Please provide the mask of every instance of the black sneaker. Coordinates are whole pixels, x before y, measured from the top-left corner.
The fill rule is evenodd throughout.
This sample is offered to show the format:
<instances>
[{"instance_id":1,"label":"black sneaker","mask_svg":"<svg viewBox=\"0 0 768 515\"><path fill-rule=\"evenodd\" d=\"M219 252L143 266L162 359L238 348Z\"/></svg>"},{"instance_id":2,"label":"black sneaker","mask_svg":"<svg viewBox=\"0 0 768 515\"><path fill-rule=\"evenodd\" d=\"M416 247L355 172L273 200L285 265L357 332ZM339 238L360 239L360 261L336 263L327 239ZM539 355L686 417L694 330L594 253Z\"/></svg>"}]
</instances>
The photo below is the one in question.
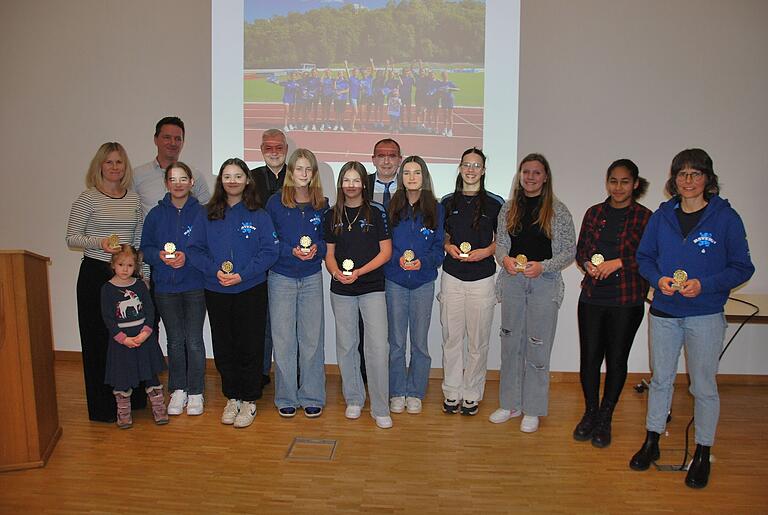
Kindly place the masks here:
<instances>
[{"instance_id":1,"label":"black sneaker","mask_svg":"<svg viewBox=\"0 0 768 515\"><path fill-rule=\"evenodd\" d=\"M319 417L322 413L323 409L322 407L310 406L304 408L304 412L306 417L311 418Z\"/></svg>"},{"instance_id":2,"label":"black sneaker","mask_svg":"<svg viewBox=\"0 0 768 515\"><path fill-rule=\"evenodd\" d=\"M289 407L283 407L278 410L281 417L289 418L295 416L297 411L295 407L287 406Z\"/></svg>"},{"instance_id":3,"label":"black sneaker","mask_svg":"<svg viewBox=\"0 0 768 515\"><path fill-rule=\"evenodd\" d=\"M461 414L467 416L473 416L477 414L479 409L479 401L471 401L463 400L461 407Z\"/></svg>"},{"instance_id":4,"label":"black sneaker","mask_svg":"<svg viewBox=\"0 0 768 515\"><path fill-rule=\"evenodd\" d=\"M442 408L443 412L447 414L454 414L458 412L460 404L459 400L453 399L445 399Z\"/></svg>"}]
</instances>

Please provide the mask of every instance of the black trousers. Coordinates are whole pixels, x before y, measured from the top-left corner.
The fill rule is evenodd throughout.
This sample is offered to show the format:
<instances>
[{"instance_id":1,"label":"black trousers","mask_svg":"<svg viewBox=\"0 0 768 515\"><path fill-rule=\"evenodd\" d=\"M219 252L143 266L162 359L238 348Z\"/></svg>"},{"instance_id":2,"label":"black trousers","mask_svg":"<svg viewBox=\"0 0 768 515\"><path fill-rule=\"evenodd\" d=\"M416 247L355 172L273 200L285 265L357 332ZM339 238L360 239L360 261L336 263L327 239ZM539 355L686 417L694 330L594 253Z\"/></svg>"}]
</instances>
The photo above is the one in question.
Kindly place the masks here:
<instances>
[{"instance_id":1,"label":"black trousers","mask_svg":"<svg viewBox=\"0 0 768 515\"><path fill-rule=\"evenodd\" d=\"M113 275L110 264L93 258L83 257L76 286L79 330L81 345L86 396L89 420L113 423L116 419L116 405L111 386L104 383L109 334L101 316L101 288ZM146 406L147 399L143 388L137 388L132 395L132 408L142 409Z\"/></svg>"},{"instance_id":2,"label":"black trousers","mask_svg":"<svg viewBox=\"0 0 768 515\"><path fill-rule=\"evenodd\" d=\"M267 299L267 283L264 282L240 293L222 293L205 290L206 305L210 323L215 365L222 380L222 392L226 398L250 401L260 399L262 395L262 380Z\"/></svg>"},{"instance_id":3,"label":"black trousers","mask_svg":"<svg viewBox=\"0 0 768 515\"><path fill-rule=\"evenodd\" d=\"M635 335L644 315L644 306L602 306L578 302L578 321L580 340L580 378L587 409L597 409L600 401L600 369L604 359L606 363L606 376L603 394L603 399L617 404L626 379L628 358Z\"/></svg>"}]
</instances>

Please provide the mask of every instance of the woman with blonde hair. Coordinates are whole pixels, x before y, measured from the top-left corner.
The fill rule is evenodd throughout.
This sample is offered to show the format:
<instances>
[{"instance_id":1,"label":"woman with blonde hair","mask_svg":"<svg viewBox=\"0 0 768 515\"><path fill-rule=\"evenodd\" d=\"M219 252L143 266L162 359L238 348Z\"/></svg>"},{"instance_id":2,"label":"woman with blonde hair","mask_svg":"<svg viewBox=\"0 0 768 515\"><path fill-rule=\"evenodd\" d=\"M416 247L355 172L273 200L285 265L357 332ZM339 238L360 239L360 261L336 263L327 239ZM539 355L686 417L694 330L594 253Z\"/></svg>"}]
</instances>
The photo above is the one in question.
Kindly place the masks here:
<instances>
[{"instance_id":1,"label":"woman with blonde hair","mask_svg":"<svg viewBox=\"0 0 768 515\"><path fill-rule=\"evenodd\" d=\"M576 250L575 230L570 212L554 195L551 168L542 154L528 154L521 162L513 184L512 195L499 212L495 259L502 268L497 279L497 289L501 298L501 364L499 390L500 406L489 418L492 423L502 423L523 413L520 431L528 433L536 432L539 426L539 417L547 415L548 403L550 357L556 329L558 311L563 299L564 287L561 271L573 261Z\"/></svg>"},{"instance_id":2,"label":"woman with blonde hair","mask_svg":"<svg viewBox=\"0 0 768 515\"><path fill-rule=\"evenodd\" d=\"M82 353L86 396L89 419L102 422L116 422L116 406L112 388L104 383L107 352L108 331L101 317L93 315L101 312L101 287L114 276L110 264L111 256L120 251L120 244L129 244L138 247L141 239L143 216L140 199L135 192L128 190L132 182L132 169L125 149L119 142L108 142L101 145L91 160L86 176L86 190L81 193L72 205L67 226L66 241L70 248L84 249L77 284L78 320ZM144 408L147 399L137 391L132 401L134 408Z\"/></svg>"}]
</instances>

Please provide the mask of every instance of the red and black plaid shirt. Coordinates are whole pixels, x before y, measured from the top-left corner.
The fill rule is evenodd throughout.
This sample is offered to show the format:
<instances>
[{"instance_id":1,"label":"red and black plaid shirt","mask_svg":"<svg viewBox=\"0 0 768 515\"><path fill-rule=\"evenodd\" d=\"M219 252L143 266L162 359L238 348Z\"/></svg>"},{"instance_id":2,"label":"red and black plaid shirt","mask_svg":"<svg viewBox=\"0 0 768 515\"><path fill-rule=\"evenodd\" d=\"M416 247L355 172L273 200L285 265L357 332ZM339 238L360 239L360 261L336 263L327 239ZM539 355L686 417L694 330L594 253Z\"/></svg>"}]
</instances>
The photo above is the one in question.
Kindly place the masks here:
<instances>
[{"instance_id":1,"label":"red and black plaid shirt","mask_svg":"<svg viewBox=\"0 0 768 515\"><path fill-rule=\"evenodd\" d=\"M649 209L640 204L633 202L628 209L623 228L619 230L618 256L622 261L623 266L618 271L619 282L617 286L618 292L617 304L624 305L642 303L647 295L649 284L639 273L636 257L636 252L646 225L652 213ZM601 231L606 224L605 209L608 204L607 200L588 209L584 216L577 245L576 263L583 268L585 262L590 260L592 255L598 251L598 242ZM589 297L597 281L586 273L581 284L584 293Z\"/></svg>"}]
</instances>

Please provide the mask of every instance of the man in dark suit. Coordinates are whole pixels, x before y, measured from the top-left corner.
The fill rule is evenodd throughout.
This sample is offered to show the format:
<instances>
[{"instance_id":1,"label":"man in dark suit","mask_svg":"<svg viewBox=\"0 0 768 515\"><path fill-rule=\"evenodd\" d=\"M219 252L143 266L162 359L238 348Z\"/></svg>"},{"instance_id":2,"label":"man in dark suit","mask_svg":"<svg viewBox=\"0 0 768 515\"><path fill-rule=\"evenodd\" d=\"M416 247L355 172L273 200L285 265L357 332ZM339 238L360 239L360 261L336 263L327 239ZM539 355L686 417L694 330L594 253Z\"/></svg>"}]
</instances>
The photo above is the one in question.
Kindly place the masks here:
<instances>
[{"instance_id":1,"label":"man in dark suit","mask_svg":"<svg viewBox=\"0 0 768 515\"><path fill-rule=\"evenodd\" d=\"M272 194L279 192L282 188L286 172L286 158L288 147L284 133L278 129L273 128L263 132L262 136L261 151L266 165L250 170L256 184L258 193L264 207ZM271 327L268 309L265 327L264 352L263 385L269 384L273 346L271 335Z\"/></svg>"},{"instance_id":2,"label":"man in dark suit","mask_svg":"<svg viewBox=\"0 0 768 515\"><path fill-rule=\"evenodd\" d=\"M372 161L376 171L368 175L367 180L367 186L366 190L369 200L373 200L384 205L385 209L388 208L389 202L396 189L396 177L402 158L400 146L396 141L390 138L380 140L376 143L373 150Z\"/></svg>"}]
</instances>

